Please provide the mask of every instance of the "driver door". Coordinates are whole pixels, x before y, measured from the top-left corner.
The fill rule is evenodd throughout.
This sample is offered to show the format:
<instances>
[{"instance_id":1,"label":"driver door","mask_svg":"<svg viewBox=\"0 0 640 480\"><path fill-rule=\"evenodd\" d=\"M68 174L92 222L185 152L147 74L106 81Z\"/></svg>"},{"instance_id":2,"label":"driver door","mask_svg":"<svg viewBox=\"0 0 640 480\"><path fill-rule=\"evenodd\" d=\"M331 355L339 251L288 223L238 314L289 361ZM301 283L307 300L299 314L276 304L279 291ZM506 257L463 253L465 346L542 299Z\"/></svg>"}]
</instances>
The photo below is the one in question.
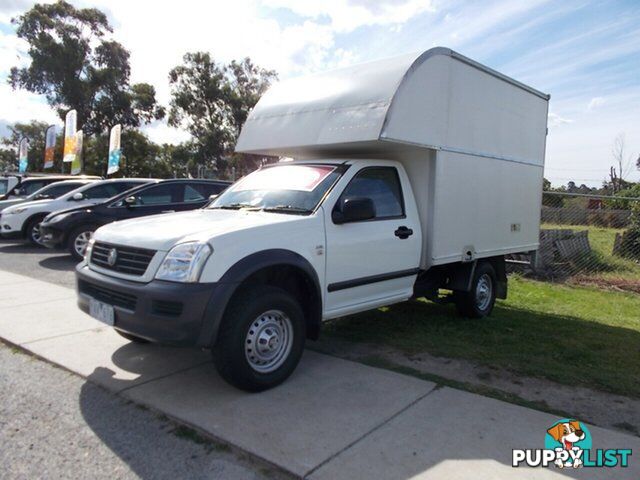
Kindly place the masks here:
<instances>
[{"instance_id":1,"label":"driver door","mask_svg":"<svg viewBox=\"0 0 640 480\"><path fill-rule=\"evenodd\" d=\"M329 318L356 312L402 300L411 296L419 262L421 236L417 218L407 219L403 194L403 187L398 170L392 166L378 167L364 167L357 172L346 187L333 208L339 208L344 199L350 197L367 197L372 199L375 209L375 216L371 219L340 224L333 223L331 211L326 212L327 251L326 262L326 313ZM397 232L413 231L410 235L398 234Z\"/></svg>"}]
</instances>

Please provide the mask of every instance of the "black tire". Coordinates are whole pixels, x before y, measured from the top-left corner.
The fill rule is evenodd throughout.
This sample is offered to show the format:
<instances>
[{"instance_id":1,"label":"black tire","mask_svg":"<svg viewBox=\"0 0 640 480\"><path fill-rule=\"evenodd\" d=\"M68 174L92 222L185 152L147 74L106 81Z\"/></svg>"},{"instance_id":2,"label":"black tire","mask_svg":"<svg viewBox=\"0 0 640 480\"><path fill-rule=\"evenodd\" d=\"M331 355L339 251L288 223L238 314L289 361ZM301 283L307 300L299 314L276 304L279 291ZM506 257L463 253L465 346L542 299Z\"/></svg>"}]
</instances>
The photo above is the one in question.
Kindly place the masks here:
<instances>
[{"instance_id":1,"label":"black tire","mask_svg":"<svg viewBox=\"0 0 640 480\"><path fill-rule=\"evenodd\" d=\"M124 332L116 329L115 330L119 335L128 340L135 343L142 344L150 343L149 340Z\"/></svg>"},{"instance_id":2,"label":"black tire","mask_svg":"<svg viewBox=\"0 0 640 480\"><path fill-rule=\"evenodd\" d=\"M496 275L493 266L486 262L482 262L477 265L471 284L471 290L468 292L454 292L454 301L458 311L463 316L469 318L482 318L490 315L494 307L496 298ZM488 280L490 283L490 291L484 295L479 294L479 284L482 282L484 286Z\"/></svg>"},{"instance_id":3,"label":"black tire","mask_svg":"<svg viewBox=\"0 0 640 480\"><path fill-rule=\"evenodd\" d=\"M25 228L26 238L32 245L37 246L43 246L39 241L39 229L37 233L35 228L38 228L40 223L42 222L46 215L39 215L30 219L27 224Z\"/></svg>"},{"instance_id":4,"label":"black tire","mask_svg":"<svg viewBox=\"0 0 640 480\"><path fill-rule=\"evenodd\" d=\"M94 233L97 228L99 228L95 225L90 224L86 225L81 225L73 229L69 234L67 238L67 249L70 254L75 260L80 261L84 258L84 254L80 255L76 249L76 240L79 236L88 232Z\"/></svg>"},{"instance_id":5,"label":"black tire","mask_svg":"<svg viewBox=\"0 0 640 480\"><path fill-rule=\"evenodd\" d=\"M298 302L291 294L279 288L259 285L240 292L232 301L225 313L219 330L216 344L212 347L212 357L217 370L226 381L240 389L253 392L261 391L274 387L288 378L295 369L303 352L306 334L304 314ZM276 357L282 363L264 366L258 364L261 359L259 349L252 350L250 336L254 334L255 344L267 345L267 349L276 349ZM272 346L272 337L265 343L263 334L277 337ZM275 368L271 371L258 371L259 368ZM272 335L275 330L281 335ZM270 330L269 324L276 325Z\"/></svg>"}]
</instances>

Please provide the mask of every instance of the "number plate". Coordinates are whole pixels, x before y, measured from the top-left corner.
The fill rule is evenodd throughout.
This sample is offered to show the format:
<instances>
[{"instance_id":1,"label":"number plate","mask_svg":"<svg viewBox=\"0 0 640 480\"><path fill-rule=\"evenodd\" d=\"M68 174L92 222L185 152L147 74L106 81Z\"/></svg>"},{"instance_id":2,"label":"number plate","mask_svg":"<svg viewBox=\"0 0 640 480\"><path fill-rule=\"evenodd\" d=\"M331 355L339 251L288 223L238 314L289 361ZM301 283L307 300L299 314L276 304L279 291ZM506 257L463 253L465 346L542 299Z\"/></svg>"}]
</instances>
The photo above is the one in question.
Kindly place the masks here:
<instances>
[{"instance_id":1,"label":"number plate","mask_svg":"<svg viewBox=\"0 0 640 480\"><path fill-rule=\"evenodd\" d=\"M113 326L115 318L114 307L105 303L96 300L90 297L89 311L91 316L96 319L108 325Z\"/></svg>"}]
</instances>

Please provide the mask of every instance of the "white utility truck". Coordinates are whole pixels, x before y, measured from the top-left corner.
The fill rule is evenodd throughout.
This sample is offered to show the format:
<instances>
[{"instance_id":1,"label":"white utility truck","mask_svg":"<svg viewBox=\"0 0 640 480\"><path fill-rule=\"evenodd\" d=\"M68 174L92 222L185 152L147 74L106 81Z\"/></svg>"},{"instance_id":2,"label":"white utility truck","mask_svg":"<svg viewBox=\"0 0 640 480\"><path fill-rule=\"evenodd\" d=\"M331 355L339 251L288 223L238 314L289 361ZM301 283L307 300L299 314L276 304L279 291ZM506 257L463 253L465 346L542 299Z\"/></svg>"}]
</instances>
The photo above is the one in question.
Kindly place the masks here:
<instances>
[{"instance_id":1,"label":"white utility truck","mask_svg":"<svg viewBox=\"0 0 640 480\"><path fill-rule=\"evenodd\" d=\"M505 254L536 250L538 242L548 103L548 96L446 48L434 48L422 54L389 59L283 82L270 88L251 112L238 139L237 151L296 159L265 166L237 182L202 210L113 223L97 230L84 262L76 268L79 306L133 341L151 341L211 348L216 367L226 380L243 389L257 391L277 385L290 375L300 359L306 338L316 339L322 321L419 297L442 301L444 289L463 315L480 318L491 313L496 297L506 298Z\"/></svg>"}]
</instances>

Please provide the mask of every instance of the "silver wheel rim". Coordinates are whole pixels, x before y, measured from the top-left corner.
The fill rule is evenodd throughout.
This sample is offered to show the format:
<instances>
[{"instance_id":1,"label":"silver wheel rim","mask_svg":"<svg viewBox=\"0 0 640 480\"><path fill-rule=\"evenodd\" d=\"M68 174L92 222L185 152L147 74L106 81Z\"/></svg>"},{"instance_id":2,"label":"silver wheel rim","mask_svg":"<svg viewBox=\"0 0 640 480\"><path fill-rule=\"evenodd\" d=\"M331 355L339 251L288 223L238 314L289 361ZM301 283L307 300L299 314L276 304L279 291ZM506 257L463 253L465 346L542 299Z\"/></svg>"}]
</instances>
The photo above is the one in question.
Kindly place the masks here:
<instances>
[{"instance_id":1,"label":"silver wheel rim","mask_svg":"<svg viewBox=\"0 0 640 480\"><path fill-rule=\"evenodd\" d=\"M77 254L81 256L84 256L87 246L93 235L93 231L87 231L79 234L74 240L74 248Z\"/></svg>"},{"instance_id":2,"label":"silver wheel rim","mask_svg":"<svg viewBox=\"0 0 640 480\"><path fill-rule=\"evenodd\" d=\"M475 295L477 308L480 310L486 310L491 303L493 286L491 277L485 273L479 278L477 283Z\"/></svg>"},{"instance_id":3,"label":"silver wheel rim","mask_svg":"<svg viewBox=\"0 0 640 480\"><path fill-rule=\"evenodd\" d=\"M34 242L38 244L41 244L41 242L40 223L36 223L32 228L31 236Z\"/></svg>"},{"instance_id":4,"label":"silver wheel rim","mask_svg":"<svg viewBox=\"0 0 640 480\"><path fill-rule=\"evenodd\" d=\"M270 373L278 369L287 359L293 345L293 330L291 321L285 313L279 310L270 310L257 317L250 325L245 338L245 356L252 369L260 373Z\"/></svg>"}]
</instances>

